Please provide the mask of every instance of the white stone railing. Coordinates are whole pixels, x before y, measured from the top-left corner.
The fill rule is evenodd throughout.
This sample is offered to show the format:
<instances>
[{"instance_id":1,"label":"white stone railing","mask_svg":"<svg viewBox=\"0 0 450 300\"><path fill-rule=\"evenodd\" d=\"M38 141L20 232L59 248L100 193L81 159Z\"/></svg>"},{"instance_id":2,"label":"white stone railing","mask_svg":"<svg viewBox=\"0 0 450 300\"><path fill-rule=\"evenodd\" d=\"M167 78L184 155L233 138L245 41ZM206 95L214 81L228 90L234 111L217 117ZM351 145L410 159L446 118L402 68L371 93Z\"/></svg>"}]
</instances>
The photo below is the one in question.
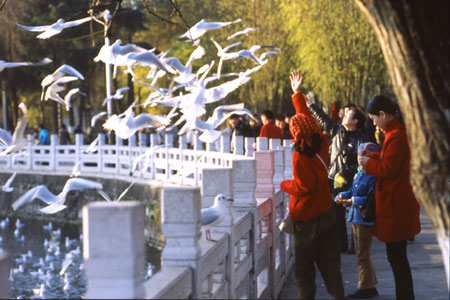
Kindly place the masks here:
<instances>
[{"instance_id":1,"label":"white stone railing","mask_svg":"<svg viewBox=\"0 0 450 300\"><path fill-rule=\"evenodd\" d=\"M205 298L256 299L277 298L293 265L293 238L280 232L278 226L286 211L288 196L279 190L279 182L292 176L291 156L292 152L289 142L282 147L280 141L257 138L258 151L252 152L253 139L238 137L234 146L235 154L224 152L198 149L185 149L182 139L179 148L162 147L155 150L147 167L142 166L131 176L136 180L150 184L157 179L162 186L161 201L162 232L165 238L165 247L162 253L162 269L147 282L140 281L143 266L144 216L142 203L130 201L117 203L95 202L83 208L83 247L88 283L87 298L124 298L171 299ZM132 139L126 147L119 142L115 145L100 145L96 153L86 154L82 152L88 147L81 144L81 136L77 136L75 145L59 146L54 136L50 146L28 146L25 156L10 156L0 159L0 163L12 170L63 173L69 173L76 162L81 162L81 174L104 177L108 174L119 179L128 178L134 159L151 148L135 145ZM222 222L211 229L212 236L217 242L207 241L201 233L200 209L211 205L215 196L220 193L233 197L235 201ZM226 150L227 138L222 136L218 149ZM193 170L192 174L186 177L174 175L185 170Z\"/></svg>"}]
</instances>

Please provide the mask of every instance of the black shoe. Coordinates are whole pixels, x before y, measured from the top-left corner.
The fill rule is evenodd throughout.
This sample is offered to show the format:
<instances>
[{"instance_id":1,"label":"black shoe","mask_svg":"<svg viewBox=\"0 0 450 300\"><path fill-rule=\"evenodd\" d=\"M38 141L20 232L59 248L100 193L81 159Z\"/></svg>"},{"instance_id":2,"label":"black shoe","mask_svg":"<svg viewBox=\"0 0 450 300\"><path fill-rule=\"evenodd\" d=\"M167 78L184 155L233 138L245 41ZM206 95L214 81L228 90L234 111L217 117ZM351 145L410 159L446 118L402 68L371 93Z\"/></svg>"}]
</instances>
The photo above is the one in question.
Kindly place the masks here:
<instances>
[{"instance_id":1,"label":"black shoe","mask_svg":"<svg viewBox=\"0 0 450 300\"><path fill-rule=\"evenodd\" d=\"M371 288L369 289L365 289L363 290L357 289L354 293L346 295L351 299L361 299L370 298L374 297L373 289Z\"/></svg>"},{"instance_id":2,"label":"black shoe","mask_svg":"<svg viewBox=\"0 0 450 300\"><path fill-rule=\"evenodd\" d=\"M373 287L372 290L371 288L373 296L378 296L379 294L376 288L377 287Z\"/></svg>"},{"instance_id":3,"label":"black shoe","mask_svg":"<svg viewBox=\"0 0 450 300\"><path fill-rule=\"evenodd\" d=\"M348 248L345 252L345 254L355 254L355 249L353 248Z\"/></svg>"}]
</instances>

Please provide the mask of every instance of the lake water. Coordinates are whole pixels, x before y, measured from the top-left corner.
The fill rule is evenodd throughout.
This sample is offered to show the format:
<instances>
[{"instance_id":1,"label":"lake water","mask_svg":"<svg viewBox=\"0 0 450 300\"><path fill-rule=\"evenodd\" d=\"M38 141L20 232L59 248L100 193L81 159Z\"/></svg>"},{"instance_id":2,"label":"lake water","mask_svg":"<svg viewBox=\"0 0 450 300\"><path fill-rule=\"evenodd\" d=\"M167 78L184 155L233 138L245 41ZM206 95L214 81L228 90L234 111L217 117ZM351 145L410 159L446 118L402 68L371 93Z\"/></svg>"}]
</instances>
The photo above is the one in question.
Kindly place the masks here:
<instances>
[{"instance_id":1,"label":"lake water","mask_svg":"<svg viewBox=\"0 0 450 300\"><path fill-rule=\"evenodd\" d=\"M45 299L52 298L79 299L85 295L87 282L85 277L82 253L82 246L81 225L51 222L52 228L48 228L50 223L38 220L20 220L19 228L16 226L17 218L9 217L9 224L4 217L0 219L0 250L8 252L11 258L10 287L10 297L21 299ZM143 281L160 269L160 261L161 253L159 249L146 245L146 271L142 276Z\"/></svg>"}]
</instances>

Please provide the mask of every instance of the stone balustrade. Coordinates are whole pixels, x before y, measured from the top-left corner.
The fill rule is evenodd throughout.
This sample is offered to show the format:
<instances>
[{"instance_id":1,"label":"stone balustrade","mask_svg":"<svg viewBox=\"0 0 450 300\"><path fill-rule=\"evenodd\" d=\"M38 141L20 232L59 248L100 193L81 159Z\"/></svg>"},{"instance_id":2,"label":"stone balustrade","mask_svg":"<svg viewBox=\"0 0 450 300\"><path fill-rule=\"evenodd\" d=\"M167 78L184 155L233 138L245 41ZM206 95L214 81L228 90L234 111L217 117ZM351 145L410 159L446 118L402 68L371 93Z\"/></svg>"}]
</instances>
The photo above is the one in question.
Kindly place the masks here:
<instances>
[{"instance_id":1,"label":"stone balustrade","mask_svg":"<svg viewBox=\"0 0 450 300\"><path fill-rule=\"evenodd\" d=\"M142 136L137 147L133 138L126 146L118 138L116 145L104 145L105 137L101 136L97 152L87 154L79 136L75 145L58 145L53 137L51 146L29 146L18 155L0 159L0 164L21 172L34 171L47 171L64 174L70 173L75 162L81 162L81 175L98 176L130 177L130 169L137 165L131 177L149 185L151 180L160 181L161 221L165 244L162 254L162 269L146 282L142 281L144 261L144 208L139 202L128 201L116 203L95 202L83 207L83 249L89 288L85 298L132 298L165 299L215 298L248 299L277 298L293 265L293 238L280 232L278 226L286 211L288 198L278 187L281 181L292 176L291 157L292 153L288 140L283 144L262 138L256 138L257 152L252 148L256 140L239 138L233 140L234 153L220 152L229 149L230 140L223 136L215 146L207 145L203 151L200 143L194 143L194 149L186 149L186 141L181 137L176 148L156 144L156 136L149 136L150 148L145 145L146 141ZM235 198L222 222L211 228L211 235L217 242L207 241L201 226L200 209L211 205L215 196L220 193ZM149 156L136 164L136 158L145 153Z\"/></svg>"}]
</instances>

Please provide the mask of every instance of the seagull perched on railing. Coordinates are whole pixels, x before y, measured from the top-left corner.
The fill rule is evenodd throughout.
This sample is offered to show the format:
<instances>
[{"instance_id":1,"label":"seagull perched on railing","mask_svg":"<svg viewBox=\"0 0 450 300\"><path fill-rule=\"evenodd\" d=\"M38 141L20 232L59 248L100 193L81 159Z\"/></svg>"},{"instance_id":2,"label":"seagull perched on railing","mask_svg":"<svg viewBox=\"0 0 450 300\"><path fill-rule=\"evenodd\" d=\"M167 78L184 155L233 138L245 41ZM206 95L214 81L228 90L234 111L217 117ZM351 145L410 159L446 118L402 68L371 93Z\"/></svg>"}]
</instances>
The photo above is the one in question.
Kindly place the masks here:
<instances>
[{"instance_id":1,"label":"seagull perched on railing","mask_svg":"<svg viewBox=\"0 0 450 300\"><path fill-rule=\"evenodd\" d=\"M34 63L30 62L6 62L2 60L0 60L0 72L4 70L6 68L13 68L25 66L39 66L48 64L52 62L53 61L49 58L44 58L42 61Z\"/></svg>"},{"instance_id":2,"label":"seagull perched on railing","mask_svg":"<svg viewBox=\"0 0 450 300\"><path fill-rule=\"evenodd\" d=\"M16 24L23 29L34 32L43 32L35 37L42 39L47 39L57 34L61 33L64 29L80 25L89 21L93 19L91 16L80 19L66 22L64 19L60 18L54 23L49 25L35 26L28 26ZM102 18L108 11L106 10L94 17L96 18Z\"/></svg>"},{"instance_id":3,"label":"seagull perched on railing","mask_svg":"<svg viewBox=\"0 0 450 300\"><path fill-rule=\"evenodd\" d=\"M227 212L228 207L227 206L227 202L233 202L233 199L229 198L222 194L218 194L215 198L212 206L201 210L201 225L205 227L206 240L214 242L218 241L211 239L210 231L209 228L218 224L222 221L224 217Z\"/></svg>"},{"instance_id":4,"label":"seagull perched on railing","mask_svg":"<svg viewBox=\"0 0 450 300\"><path fill-rule=\"evenodd\" d=\"M15 189L14 188L10 186L14 179L16 175L16 172L14 172L5 183L2 187L1 185L0 188L3 192L11 192Z\"/></svg>"},{"instance_id":5,"label":"seagull perched on railing","mask_svg":"<svg viewBox=\"0 0 450 300\"><path fill-rule=\"evenodd\" d=\"M18 107L22 110L23 114L19 119L17 123L16 127L12 136L6 131L0 128L0 142L8 146L0 153L0 157L20 150L27 146L29 142L28 140L24 138L24 132L28 122L27 109L24 103L20 103Z\"/></svg>"},{"instance_id":6,"label":"seagull perched on railing","mask_svg":"<svg viewBox=\"0 0 450 300\"><path fill-rule=\"evenodd\" d=\"M14 202L13 201L12 206L13 210L16 210L22 206L34 200L35 199L39 199L49 205L39 210L46 214L53 214L59 212L67 207L64 203L66 199L67 194L71 191L76 190L82 191L89 190L100 190L103 188L102 184L97 182L81 178L69 178L66 182L60 194L55 195L51 192L48 189L45 185L39 185L31 189Z\"/></svg>"}]
</instances>

